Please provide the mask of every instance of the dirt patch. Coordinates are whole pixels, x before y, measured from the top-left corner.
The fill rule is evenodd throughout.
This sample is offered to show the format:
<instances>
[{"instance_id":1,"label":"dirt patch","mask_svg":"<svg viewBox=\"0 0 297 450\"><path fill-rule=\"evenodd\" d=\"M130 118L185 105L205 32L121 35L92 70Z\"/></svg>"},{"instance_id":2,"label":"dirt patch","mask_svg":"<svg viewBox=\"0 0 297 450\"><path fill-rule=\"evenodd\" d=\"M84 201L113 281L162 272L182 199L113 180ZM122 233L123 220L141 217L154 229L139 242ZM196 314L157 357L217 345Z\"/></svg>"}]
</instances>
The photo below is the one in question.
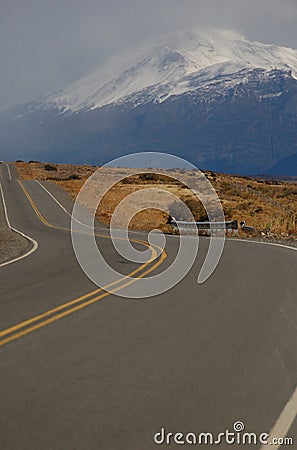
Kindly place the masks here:
<instances>
[{"instance_id":1,"label":"dirt patch","mask_svg":"<svg viewBox=\"0 0 297 450\"><path fill-rule=\"evenodd\" d=\"M0 264L11 260L18 257L25 253L29 246L29 241L22 236L16 233L11 230L0 230Z\"/></svg>"},{"instance_id":2,"label":"dirt patch","mask_svg":"<svg viewBox=\"0 0 297 450\"><path fill-rule=\"evenodd\" d=\"M3 204L0 196L0 264L6 262L15 258L21 255L28 249L30 244L28 240L19 234L9 229L5 218Z\"/></svg>"}]
</instances>

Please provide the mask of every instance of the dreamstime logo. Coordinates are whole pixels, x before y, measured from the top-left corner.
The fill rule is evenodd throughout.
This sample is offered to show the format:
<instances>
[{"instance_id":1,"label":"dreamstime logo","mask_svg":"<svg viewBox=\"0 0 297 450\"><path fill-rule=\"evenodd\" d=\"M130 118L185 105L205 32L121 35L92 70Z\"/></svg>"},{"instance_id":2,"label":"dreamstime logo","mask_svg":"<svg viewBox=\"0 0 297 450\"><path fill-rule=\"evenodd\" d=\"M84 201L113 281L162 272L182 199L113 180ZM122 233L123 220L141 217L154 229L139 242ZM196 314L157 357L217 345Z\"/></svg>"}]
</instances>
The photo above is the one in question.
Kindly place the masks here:
<instances>
[{"instance_id":1,"label":"dreamstime logo","mask_svg":"<svg viewBox=\"0 0 297 450\"><path fill-rule=\"evenodd\" d=\"M240 432L244 431L245 427L244 423L240 421L238 421L234 423L233 427L236 432Z\"/></svg>"},{"instance_id":2,"label":"dreamstime logo","mask_svg":"<svg viewBox=\"0 0 297 450\"><path fill-rule=\"evenodd\" d=\"M192 164L178 157L169 154L149 152L128 155L116 159L101 167L89 177L78 194L73 209L71 221L71 231L73 247L78 261L85 274L97 285L112 293L129 298L145 298L160 294L170 289L182 280L191 268L197 256L199 243L197 226L193 226L191 238L179 226L179 249L173 262L162 271L148 277L149 267L165 259L166 236L158 230L154 230L148 233L147 240L143 237L129 238L128 227L133 217L142 210L157 209L164 212L168 212L167 204L175 202L182 210L186 221L194 221L192 214L187 206L175 195L167 190L158 188L144 188L132 193L126 197L118 204L113 213L110 225L110 236L116 253L131 263L138 264L138 268L128 275L119 272L109 264L97 245L94 227L96 211L104 196L118 183L132 176L137 176L145 174L164 175L162 171L151 167L159 167L169 169L180 167L185 170L170 172L170 177L188 187L203 205L208 215L210 222L224 222L224 214L220 201L213 187L204 174ZM207 255L198 277L198 283L202 283L208 279L215 269L223 252L226 231L209 229L211 234ZM120 281L124 279L120 289L115 288ZM139 269L146 269L146 273L139 274ZM191 176L187 175L189 170L194 171ZM111 170L116 167L125 169ZM138 277L133 277L138 271ZM109 170L109 176L105 175ZM138 249L141 244L142 250Z\"/></svg>"}]
</instances>

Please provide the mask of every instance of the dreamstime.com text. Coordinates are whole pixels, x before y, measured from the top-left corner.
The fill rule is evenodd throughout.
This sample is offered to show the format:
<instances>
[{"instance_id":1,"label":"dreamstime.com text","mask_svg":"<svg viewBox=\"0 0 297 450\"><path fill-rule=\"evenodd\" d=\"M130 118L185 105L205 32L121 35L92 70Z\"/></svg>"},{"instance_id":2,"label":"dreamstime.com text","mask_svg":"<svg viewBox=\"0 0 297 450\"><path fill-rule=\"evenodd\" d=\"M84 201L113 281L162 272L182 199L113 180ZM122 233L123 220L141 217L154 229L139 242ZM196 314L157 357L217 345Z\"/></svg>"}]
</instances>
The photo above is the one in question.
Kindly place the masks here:
<instances>
[{"instance_id":1,"label":"dreamstime.com text","mask_svg":"<svg viewBox=\"0 0 297 450\"><path fill-rule=\"evenodd\" d=\"M195 433L191 432L187 433L176 432L176 433L166 431L164 427L154 435L154 443L160 445L220 445L248 445L293 446L293 438L289 437L272 437L267 433L257 433L245 431L245 426L243 422L238 421L233 424L233 431L227 430L215 434L210 432L205 432Z\"/></svg>"}]
</instances>

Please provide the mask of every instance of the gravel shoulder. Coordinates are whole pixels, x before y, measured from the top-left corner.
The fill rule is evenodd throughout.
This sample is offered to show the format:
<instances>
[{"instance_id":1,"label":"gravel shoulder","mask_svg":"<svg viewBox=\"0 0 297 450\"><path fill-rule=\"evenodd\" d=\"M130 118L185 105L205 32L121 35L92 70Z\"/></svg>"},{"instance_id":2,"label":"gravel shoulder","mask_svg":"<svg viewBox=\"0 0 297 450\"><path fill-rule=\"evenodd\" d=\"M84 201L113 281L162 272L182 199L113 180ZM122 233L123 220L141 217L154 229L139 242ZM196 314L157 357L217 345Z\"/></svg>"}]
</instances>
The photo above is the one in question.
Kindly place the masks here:
<instances>
[{"instance_id":1,"label":"gravel shoulder","mask_svg":"<svg viewBox=\"0 0 297 450\"><path fill-rule=\"evenodd\" d=\"M24 254L28 249L31 245L30 241L21 235L8 228L4 212L3 203L0 195L0 264L6 262Z\"/></svg>"}]
</instances>

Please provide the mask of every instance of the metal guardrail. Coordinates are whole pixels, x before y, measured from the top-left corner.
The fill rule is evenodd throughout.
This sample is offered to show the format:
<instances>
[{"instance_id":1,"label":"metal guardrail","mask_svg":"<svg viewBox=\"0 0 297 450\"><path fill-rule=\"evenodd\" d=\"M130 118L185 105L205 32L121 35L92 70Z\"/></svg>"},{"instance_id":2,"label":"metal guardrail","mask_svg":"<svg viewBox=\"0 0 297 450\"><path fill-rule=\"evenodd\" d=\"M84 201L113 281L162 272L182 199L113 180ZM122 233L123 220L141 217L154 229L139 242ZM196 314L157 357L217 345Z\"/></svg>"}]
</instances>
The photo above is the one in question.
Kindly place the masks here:
<instances>
[{"instance_id":1,"label":"metal guardrail","mask_svg":"<svg viewBox=\"0 0 297 450\"><path fill-rule=\"evenodd\" d=\"M195 222L179 221L175 219L172 217L170 217L167 223L171 225L173 228L182 229L189 229L198 228L198 230L206 230L210 231L215 230L231 230L237 232L238 230L238 222L237 220L222 222Z\"/></svg>"}]
</instances>

